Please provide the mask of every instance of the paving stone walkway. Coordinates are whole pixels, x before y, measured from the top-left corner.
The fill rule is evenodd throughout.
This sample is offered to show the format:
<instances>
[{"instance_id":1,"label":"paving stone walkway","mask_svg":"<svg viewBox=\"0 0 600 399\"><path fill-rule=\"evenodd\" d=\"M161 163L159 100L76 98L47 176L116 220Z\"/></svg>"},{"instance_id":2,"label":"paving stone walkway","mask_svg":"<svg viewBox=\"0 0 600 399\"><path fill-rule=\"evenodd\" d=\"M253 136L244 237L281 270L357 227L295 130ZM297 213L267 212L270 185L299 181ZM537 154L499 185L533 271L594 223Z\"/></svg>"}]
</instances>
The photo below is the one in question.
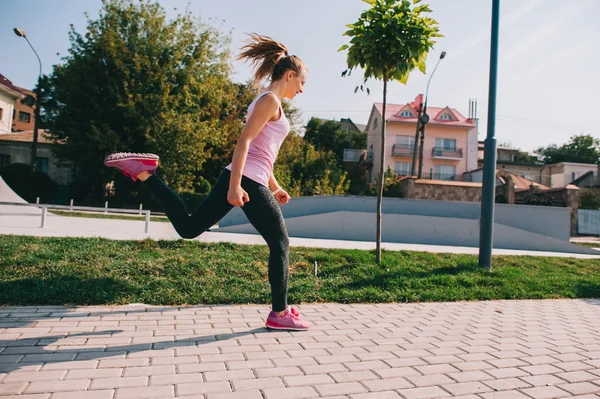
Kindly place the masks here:
<instances>
[{"instance_id":1,"label":"paving stone walkway","mask_svg":"<svg viewBox=\"0 0 600 399\"><path fill-rule=\"evenodd\" d=\"M483 302L358 305L324 304L300 306L300 311L314 326L309 332L269 332L263 326L268 306L215 306L169 307L130 306L120 307L0 307L0 397L12 399L106 399L150 398L225 399L290 399L313 398L348 399L396 399L439 398L484 399L600 398L600 300L484 301Z\"/></svg>"}]
</instances>

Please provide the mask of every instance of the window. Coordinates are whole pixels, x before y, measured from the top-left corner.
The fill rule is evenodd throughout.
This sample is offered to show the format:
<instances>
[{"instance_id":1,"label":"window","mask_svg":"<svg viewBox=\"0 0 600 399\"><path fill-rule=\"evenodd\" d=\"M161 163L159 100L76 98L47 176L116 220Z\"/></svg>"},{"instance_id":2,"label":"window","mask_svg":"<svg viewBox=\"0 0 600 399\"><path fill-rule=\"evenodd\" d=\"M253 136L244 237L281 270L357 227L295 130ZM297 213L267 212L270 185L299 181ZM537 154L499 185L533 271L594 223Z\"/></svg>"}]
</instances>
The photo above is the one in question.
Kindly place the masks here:
<instances>
[{"instance_id":1,"label":"window","mask_svg":"<svg viewBox=\"0 0 600 399\"><path fill-rule=\"evenodd\" d=\"M434 168L434 179L437 180L454 180L455 178L455 166L453 165L435 165Z\"/></svg>"},{"instance_id":2,"label":"window","mask_svg":"<svg viewBox=\"0 0 600 399\"><path fill-rule=\"evenodd\" d=\"M3 168L9 165L10 163L10 155L4 154L0 154L0 168Z\"/></svg>"},{"instance_id":3,"label":"window","mask_svg":"<svg viewBox=\"0 0 600 399\"><path fill-rule=\"evenodd\" d=\"M454 120L454 118L448 113L443 113L439 118L439 120L450 121Z\"/></svg>"},{"instance_id":4,"label":"window","mask_svg":"<svg viewBox=\"0 0 600 399\"><path fill-rule=\"evenodd\" d=\"M573 181L579 178L580 176L580 172L572 172L572 177L571 181Z\"/></svg>"},{"instance_id":5,"label":"window","mask_svg":"<svg viewBox=\"0 0 600 399\"><path fill-rule=\"evenodd\" d=\"M49 160L48 158L37 157L39 158L36 158L36 171L48 174L48 170Z\"/></svg>"},{"instance_id":6,"label":"window","mask_svg":"<svg viewBox=\"0 0 600 399\"><path fill-rule=\"evenodd\" d=\"M415 142L415 138L411 136L396 136L396 144L400 145L403 148L413 148L414 150Z\"/></svg>"},{"instance_id":7,"label":"window","mask_svg":"<svg viewBox=\"0 0 600 399\"><path fill-rule=\"evenodd\" d=\"M412 163L406 162L395 162L394 167L394 173L400 176L406 176L410 174L411 164Z\"/></svg>"},{"instance_id":8,"label":"window","mask_svg":"<svg viewBox=\"0 0 600 399\"><path fill-rule=\"evenodd\" d=\"M440 138L436 138L436 143L435 145L437 149L445 151L456 151L456 140L454 139Z\"/></svg>"},{"instance_id":9,"label":"window","mask_svg":"<svg viewBox=\"0 0 600 399\"><path fill-rule=\"evenodd\" d=\"M19 120L20 122L29 123L31 119L31 114L26 112L20 111L19 112Z\"/></svg>"},{"instance_id":10,"label":"window","mask_svg":"<svg viewBox=\"0 0 600 399\"><path fill-rule=\"evenodd\" d=\"M3 108L0 108L0 122L3 118Z\"/></svg>"},{"instance_id":11,"label":"window","mask_svg":"<svg viewBox=\"0 0 600 399\"><path fill-rule=\"evenodd\" d=\"M378 126L378 118L375 118L373 126L373 129L376 129Z\"/></svg>"},{"instance_id":12,"label":"window","mask_svg":"<svg viewBox=\"0 0 600 399\"><path fill-rule=\"evenodd\" d=\"M414 115L411 111L407 110L403 110L400 114L400 117L407 117L411 118L415 116Z\"/></svg>"}]
</instances>

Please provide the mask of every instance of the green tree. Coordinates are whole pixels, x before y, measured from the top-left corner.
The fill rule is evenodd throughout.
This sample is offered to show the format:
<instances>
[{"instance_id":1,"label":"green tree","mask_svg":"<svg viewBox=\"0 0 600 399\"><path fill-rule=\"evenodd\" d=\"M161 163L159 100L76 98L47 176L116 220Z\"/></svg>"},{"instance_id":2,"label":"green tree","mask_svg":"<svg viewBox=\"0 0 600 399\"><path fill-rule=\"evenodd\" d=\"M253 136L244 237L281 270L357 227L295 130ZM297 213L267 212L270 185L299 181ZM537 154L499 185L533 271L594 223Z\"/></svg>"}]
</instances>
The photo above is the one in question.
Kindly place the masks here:
<instances>
[{"instance_id":1,"label":"green tree","mask_svg":"<svg viewBox=\"0 0 600 399\"><path fill-rule=\"evenodd\" d=\"M359 67L364 71L364 84L370 77L383 81L383 115L384 121L381 125L381 155L378 176L377 224L376 235L376 259L379 264L381 260L381 208L383 192L384 161L387 95L387 86L389 81L398 81L405 84L411 71L418 67L421 72L425 73L426 56L435 43L434 38L440 36L437 21L425 15L431 11L428 5L417 5L422 0L362 0L372 6L362 13L357 22L346 26L350 29L343 34L350 37L350 45L341 46L340 51L348 50L347 61L348 69L342 73L342 77L350 74L352 70Z\"/></svg>"},{"instance_id":2,"label":"green tree","mask_svg":"<svg viewBox=\"0 0 600 399\"><path fill-rule=\"evenodd\" d=\"M332 120L325 121L312 117L307 124L304 138L310 143L314 145L316 149L330 151L334 152L341 165L343 160L344 149L362 149L366 148L366 134L355 130L347 130L341 122Z\"/></svg>"},{"instance_id":3,"label":"green tree","mask_svg":"<svg viewBox=\"0 0 600 399\"><path fill-rule=\"evenodd\" d=\"M275 177L291 196L300 196L345 194L348 190L350 184L347 173L340 167L334 154L329 151L320 151L296 133L290 133L282 145L274 170Z\"/></svg>"},{"instance_id":4,"label":"green tree","mask_svg":"<svg viewBox=\"0 0 600 399\"><path fill-rule=\"evenodd\" d=\"M551 164L562 162L591 163L597 163L600 156L600 139L595 138L590 135L582 135L571 136L569 142L559 147L555 144L545 147L538 148L535 152L544 163Z\"/></svg>"},{"instance_id":5,"label":"green tree","mask_svg":"<svg viewBox=\"0 0 600 399\"><path fill-rule=\"evenodd\" d=\"M539 162L539 160L537 156L529 154L529 153L521 151L520 151L515 154L514 160L515 162L528 163L534 163Z\"/></svg>"},{"instance_id":6,"label":"green tree","mask_svg":"<svg viewBox=\"0 0 600 399\"><path fill-rule=\"evenodd\" d=\"M189 10L168 21L163 7L151 0L104 0L99 17L94 20L89 19L85 34L79 34L71 25L69 53L46 81L45 109L48 127L54 138L65 143L56 147L57 156L76 165L79 179L76 183L82 190L82 195L101 195L106 182L114 179L115 170L103 167L102 160L108 154L116 151L157 152L161 157L161 175L176 191L191 190L207 183L201 172L204 164L214 157L215 164L230 151L231 136L241 131L246 96L239 96L241 88L230 81L231 72L229 46L229 38L213 27L192 16ZM126 179L117 179L117 193L123 184L129 184Z\"/></svg>"},{"instance_id":7,"label":"green tree","mask_svg":"<svg viewBox=\"0 0 600 399\"><path fill-rule=\"evenodd\" d=\"M579 209L594 210L600 210L600 189L595 188L582 189L579 199Z\"/></svg>"}]
</instances>

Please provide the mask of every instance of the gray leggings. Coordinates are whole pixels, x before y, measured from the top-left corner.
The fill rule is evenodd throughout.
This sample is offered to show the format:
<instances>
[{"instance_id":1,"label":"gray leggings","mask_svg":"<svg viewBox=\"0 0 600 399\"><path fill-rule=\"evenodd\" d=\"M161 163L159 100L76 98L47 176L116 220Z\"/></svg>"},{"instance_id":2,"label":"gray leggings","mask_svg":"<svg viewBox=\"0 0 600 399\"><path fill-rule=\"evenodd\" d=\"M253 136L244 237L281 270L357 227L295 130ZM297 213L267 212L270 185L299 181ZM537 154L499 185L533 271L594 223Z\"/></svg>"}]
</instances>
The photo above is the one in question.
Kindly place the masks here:
<instances>
[{"instance_id":1,"label":"gray leggings","mask_svg":"<svg viewBox=\"0 0 600 399\"><path fill-rule=\"evenodd\" d=\"M250 200L242 208L249 221L265 240L270 250L268 273L269 282L271 287L272 307L273 311L284 311L287 306L287 289L288 273L289 241L286 226L279 205L268 188L244 176L242 176L241 187L248 193ZM153 175L145 181L180 236L187 239L195 238L221 220L233 207L227 200L231 171L224 169L216 184L208 195L191 215L180 197L172 190L157 176Z\"/></svg>"}]
</instances>

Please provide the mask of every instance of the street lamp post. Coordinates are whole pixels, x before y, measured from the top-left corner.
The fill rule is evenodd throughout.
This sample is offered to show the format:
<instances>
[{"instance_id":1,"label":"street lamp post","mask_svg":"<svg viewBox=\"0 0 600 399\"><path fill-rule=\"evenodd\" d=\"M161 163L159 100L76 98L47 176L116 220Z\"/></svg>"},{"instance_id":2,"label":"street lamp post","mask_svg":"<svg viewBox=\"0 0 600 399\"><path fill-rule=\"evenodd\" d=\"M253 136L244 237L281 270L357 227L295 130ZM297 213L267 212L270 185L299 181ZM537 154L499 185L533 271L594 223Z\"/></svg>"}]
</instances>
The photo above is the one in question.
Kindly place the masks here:
<instances>
[{"instance_id":1,"label":"street lamp post","mask_svg":"<svg viewBox=\"0 0 600 399\"><path fill-rule=\"evenodd\" d=\"M428 92L430 83L433 76L441 60L445 58L447 52L443 51L442 52L430 77L426 89L425 101L423 110L422 114L419 119L421 131L420 139L419 154L419 162L418 177L420 180L422 176L423 158L423 151L425 128L430 119L427 113L427 108Z\"/></svg>"},{"instance_id":2,"label":"street lamp post","mask_svg":"<svg viewBox=\"0 0 600 399\"><path fill-rule=\"evenodd\" d=\"M36 89L36 97L34 113L34 121L33 140L31 148L31 168L32 172L35 172L36 168L37 151L38 133L41 105L41 90L42 66L41 60L38 54L34 48L29 41L25 32L20 28L14 28L13 30L16 35L25 39L33 51L37 58L39 63L39 72L38 81Z\"/></svg>"},{"instance_id":3,"label":"street lamp post","mask_svg":"<svg viewBox=\"0 0 600 399\"><path fill-rule=\"evenodd\" d=\"M498 64L498 47L499 25L500 0L493 0L492 5L491 43L490 54L489 96L488 105L487 136L484 143L484 160L480 228L479 257L479 266L484 267L491 271L493 240L494 210L496 175L497 145L497 141L495 137L496 103Z\"/></svg>"}]
</instances>

